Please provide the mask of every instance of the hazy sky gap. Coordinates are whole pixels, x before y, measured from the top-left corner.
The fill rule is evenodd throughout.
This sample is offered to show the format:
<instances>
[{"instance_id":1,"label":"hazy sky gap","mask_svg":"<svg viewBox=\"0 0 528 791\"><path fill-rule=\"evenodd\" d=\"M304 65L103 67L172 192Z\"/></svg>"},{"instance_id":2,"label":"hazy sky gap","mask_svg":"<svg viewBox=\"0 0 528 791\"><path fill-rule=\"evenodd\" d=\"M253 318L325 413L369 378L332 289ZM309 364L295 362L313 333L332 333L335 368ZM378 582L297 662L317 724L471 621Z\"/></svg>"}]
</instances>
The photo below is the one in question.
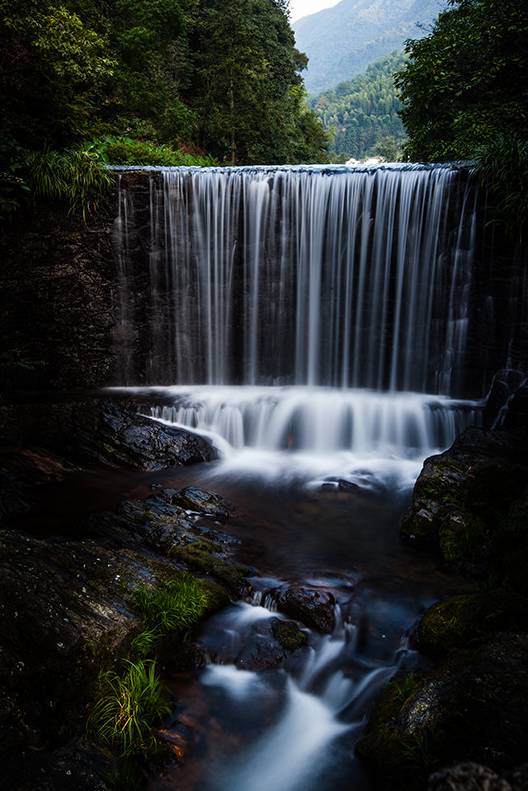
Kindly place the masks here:
<instances>
[{"instance_id":1,"label":"hazy sky gap","mask_svg":"<svg viewBox=\"0 0 528 791\"><path fill-rule=\"evenodd\" d=\"M337 4L341 0L290 0L291 18L294 21L300 18Z\"/></svg>"}]
</instances>

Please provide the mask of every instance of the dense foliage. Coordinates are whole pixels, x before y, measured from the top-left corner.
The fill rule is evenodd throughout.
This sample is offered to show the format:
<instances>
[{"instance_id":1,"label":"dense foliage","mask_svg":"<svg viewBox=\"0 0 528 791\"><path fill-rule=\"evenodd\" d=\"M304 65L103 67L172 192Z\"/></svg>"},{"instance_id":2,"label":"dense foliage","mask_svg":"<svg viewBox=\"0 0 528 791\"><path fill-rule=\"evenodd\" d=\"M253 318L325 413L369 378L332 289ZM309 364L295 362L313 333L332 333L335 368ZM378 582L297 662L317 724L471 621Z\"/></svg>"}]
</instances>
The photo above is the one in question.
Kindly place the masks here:
<instances>
[{"instance_id":1,"label":"dense foliage","mask_svg":"<svg viewBox=\"0 0 528 791\"><path fill-rule=\"evenodd\" d=\"M394 73L403 66L404 58L402 54L396 52L369 66L365 73L347 82L340 83L333 91L326 91L312 101L312 105L324 128L331 133L331 141L330 150L347 158L352 157L359 159L378 154L389 160L399 159L405 133L399 113L401 106L394 80Z\"/></svg>"},{"instance_id":2,"label":"dense foliage","mask_svg":"<svg viewBox=\"0 0 528 791\"><path fill-rule=\"evenodd\" d=\"M477 161L477 170L484 182L490 186L502 214L516 221L526 218L526 184L522 176L528 169L528 4L521 0L450 0L450 8L440 15L429 37L408 43L409 61L396 79L403 98L402 117L409 136L407 152L411 159L438 160L471 159Z\"/></svg>"},{"instance_id":3,"label":"dense foliage","mask_svg":"<svg viewBox=\"0 0 528 791\"><path fill-rule=\"evenodd\" d=\"M70 153L76 165L83 164L77 152L86 150L86 141L97 141L91 153L106 152L102 160L139 163L141 156L150 158L141 164L208 164L207 153L222 161L242 163L316 161L323 157L327 138L306 103L301 74L307 59L296 51L285 0L43 0L0 0L0 87L4 107L0 122L0 165L3 209L15 206L25 188L32 189L28 173L33 155L57 151ZM114 143L110 146L99 143L113 137Z\"/></svg>"}]
</instances>

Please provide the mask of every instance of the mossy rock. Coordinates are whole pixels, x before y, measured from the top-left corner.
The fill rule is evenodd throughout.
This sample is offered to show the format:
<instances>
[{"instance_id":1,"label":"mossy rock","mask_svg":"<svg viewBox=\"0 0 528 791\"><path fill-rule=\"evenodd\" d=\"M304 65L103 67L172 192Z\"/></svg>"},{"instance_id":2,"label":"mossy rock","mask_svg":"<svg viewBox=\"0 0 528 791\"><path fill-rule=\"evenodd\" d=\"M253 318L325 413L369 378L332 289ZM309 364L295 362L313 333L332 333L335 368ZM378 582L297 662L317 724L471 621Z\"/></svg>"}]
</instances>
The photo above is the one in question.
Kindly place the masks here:
<instances>
[{"instance_id":1,"label":"mossy rock","mask_svg":"<svg viewBox=\"0 0 528 791\"><path fill-rule=\"evenodd\" d=\"M292 621L282 621L276 620L272 626L273 635L285 650L289 651L293 651L306 645L308 638L306 632L300 629L298 625Z\"/></svg>"},{"instance_id":2,"label":"mossy rock","mask_svg":"<svg viewBox=\"0 0 528 791\"><path fill-rule=\"evenodd\" d=\"M446 654L453 649L464 645L482 631L483 611L484 606L483 597L478 594L467 594L451 597L446 600L435 604L423 616L416 631L418 647L425 653L436 655Z\"/></svg>"},{"instance_id":3,"label":"mossy rock","mask_svg":"<svg viewBox=\"0 0 528 791\"><path fill-rule=\"evenodd\" d=\"M441 511L440 525L438 531L440 551L445 561L460 568L467 565L475 566L489 558L492 552L493 543L488 529L484 522L473 514L460 508L446 508Z\"/></svg>"},{"instance_id":4,"label":"mossy rock","mask_svg":"<svg viewBox=\"0 0 528 791\"><path fill-rule=\"evenodd\" d=\"M219 549L211 541L201 540L182 546L175 547L171 552L171 557L178 559L189 567L211 575L222 582L232 591L238 593L246 576L252 572L249 568L236 562L218 557L215 553Z\"/></svg>"},{"instance_id":5,"label":"mossy rock","mask_svg":"<svg viewBox=\"0 0 528 791\"><path fill-rule=\"evenodd\" d=\"M437 757L446 738L444 722L449 699L449 676L444 680L425 673L411 672L399 674L390 682L382 693L376 705L363 737L357 747L357 754L378 774L389 780L388 788L420 788L431 771L437 765Z\"/></svg>"}]
</instances>

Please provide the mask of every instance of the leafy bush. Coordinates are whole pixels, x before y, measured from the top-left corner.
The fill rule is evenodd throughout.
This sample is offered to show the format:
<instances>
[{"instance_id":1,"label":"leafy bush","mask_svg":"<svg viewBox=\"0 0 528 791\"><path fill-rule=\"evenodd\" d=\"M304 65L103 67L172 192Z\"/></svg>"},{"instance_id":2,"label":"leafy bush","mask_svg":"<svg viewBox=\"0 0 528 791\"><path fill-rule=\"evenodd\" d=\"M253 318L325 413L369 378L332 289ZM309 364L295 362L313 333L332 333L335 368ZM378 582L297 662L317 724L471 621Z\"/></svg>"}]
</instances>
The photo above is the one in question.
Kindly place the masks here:
<instances>
[{"instance_id":1,"label":"leafy bush","mask_svg":"<svg viewBox=\"0 0 528 791\"><path fill-rule=\"evenodd\" d=\"M155 635L161 636L171 631L181 632L192 627L199 621L206 611L209 603L209 598L206 591L199 581L188 575L183 576L166 582L157 588L141 587L135 593L135 600L137 605L142 612L145 620L146 629Z\"/></svg>"},{"instance_id":2,"label":"leafy bush","mask_svg":"<svg viewBox=\"0 0 528 791\"><path fill-rule=\"evenodd\" d=\"M95 153L85 149L76 149L64 151L27 152L21 168L30 191L35 198L67 204L70 213L80 213L84 219L95 210L97 201L112 182L112 178Z\"/></svg>"},{"instance_id":3,"label":"leafy bush","mask_svg":"<svg viewBox=\"0 0 528 791\"><path fill-rule=\"evenodd\" d=\"M105 163L113 165L144 166L210 166L216 164L212 156L191 154L179 149L176 149L169 145L159 145L150 141L136 140L126 137L109 137L96 140L86 146L85 151L92 153Z\"/></svg>"},{"instance_id":4,"label":"leafy bush","mask_svg":"<svg viewBox=\"0 0 528 791\"><path fill-rule=\"evenodd\" d=\"M142 661L134 662L126 661L124 672L107 671L100 674L98 681L98 696L88 721L88 732L96 740L117 750L122 756L150 752L156 745L156 740L151 728L171 711L156 672L156 665L154 661Z\"/></svg>"},{"instance_id":5,"label":"leafy bush","mask_svg":"<svg viewBox=\"0 0 528 791\"><path fill-rule=\"evenodd\" d=\"M528 220L528 142L512 136L498 135L493 141L477 148L473 170L482 186L487 189L494 206L497 218L501 220L510 232L526 231Z\"/></svg>"}]
</instances>

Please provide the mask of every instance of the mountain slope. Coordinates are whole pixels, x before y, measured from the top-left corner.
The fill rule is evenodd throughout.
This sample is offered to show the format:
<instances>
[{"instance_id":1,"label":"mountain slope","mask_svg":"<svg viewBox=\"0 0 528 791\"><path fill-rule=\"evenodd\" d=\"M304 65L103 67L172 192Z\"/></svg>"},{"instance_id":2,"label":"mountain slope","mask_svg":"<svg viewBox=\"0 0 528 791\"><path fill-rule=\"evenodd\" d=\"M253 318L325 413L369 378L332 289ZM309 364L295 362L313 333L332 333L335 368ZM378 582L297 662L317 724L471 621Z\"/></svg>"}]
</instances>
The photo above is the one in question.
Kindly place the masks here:
<instances>
[{"instance_id":1,"label":"mountain slope","mask_svg":"<svg viewBox=\"0 0 528 791\"><path fill-rule=\"evenodd\" d=\"M404 53L393 52L385 58L369 66L364 74L359 75L349 81L341 83L333 90L327 91L312 99L310 103L326 130L331 132L333 138L331 149L336 154L359 159L380 153L389 160L398 157L398 149L405 136L403 125L398 113L401 105L397 95L393 75L404 63ZM386 151L379 150L379 146L385 146Z\"/></svg>"},{"instance_id":2,"label":"mountain slope","mask_svg":"<svg viewBox=\"0 0 528 791\"><path fill-rule=\"evenodd\" d=\"M422 37L426 32L420 25L429 26L445 5L445 0L343 0L335 6L299 20L293 25L296 37L297 47L309 56L309 65L305 78L308 91L313 94L332 87L362 71L371 63L382 58L395 50L402 50L405 39Z\"/></svg>"}]
</instances>

